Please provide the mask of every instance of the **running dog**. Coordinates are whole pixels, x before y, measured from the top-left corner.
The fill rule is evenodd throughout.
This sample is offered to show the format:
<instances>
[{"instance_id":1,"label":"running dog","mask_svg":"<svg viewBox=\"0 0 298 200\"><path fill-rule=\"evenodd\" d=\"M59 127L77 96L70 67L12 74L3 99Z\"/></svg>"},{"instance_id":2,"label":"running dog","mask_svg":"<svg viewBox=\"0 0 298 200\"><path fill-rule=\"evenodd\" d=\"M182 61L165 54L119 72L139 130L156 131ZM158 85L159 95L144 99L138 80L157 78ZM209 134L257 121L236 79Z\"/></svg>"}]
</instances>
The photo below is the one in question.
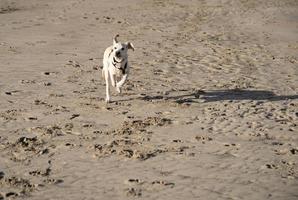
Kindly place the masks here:
<instances>
[{"instance_id":1,"label":"running dog","mask_svg":"<svg viewBox=\"0 0 298 200\"><path fill-rule=\"evenodd\" d=\"M111 100L109 92L109 78L113 87L116 87L116 91L121 94L121 87L123 86L127 79L129 74L129 69L130 67L128 61L128 57L127 53L128 49L132 49L134 52L134 47L132 43L130 42L126 42L124 43L118 42L117 38L119 37L118 33L113 39L113 45L107 48L104 53L103 62L102 76L105 78L106 86L106 98L105 100L108 104ZM116 82L119 77L120 81Z\"/></svg>"}]
</instances>

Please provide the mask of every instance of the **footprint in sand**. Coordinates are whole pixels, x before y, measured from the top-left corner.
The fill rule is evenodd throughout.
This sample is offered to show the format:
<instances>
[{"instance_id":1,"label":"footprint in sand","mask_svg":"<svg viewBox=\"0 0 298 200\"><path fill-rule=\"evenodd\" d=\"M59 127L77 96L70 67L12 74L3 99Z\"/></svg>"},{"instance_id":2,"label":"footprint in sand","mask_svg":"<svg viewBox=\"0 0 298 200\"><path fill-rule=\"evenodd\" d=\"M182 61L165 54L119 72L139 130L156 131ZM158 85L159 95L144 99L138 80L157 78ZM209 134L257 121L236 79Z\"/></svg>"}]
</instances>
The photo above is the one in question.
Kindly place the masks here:
<instances>
[{"instance_id":1,"label":"footprint in sand","mask_svg":"<svg viewBox=\"0 0 298 200\"><path fill-rule=\"evenodd\" d=\"M18 11L21 10L19 8L12 6L8 6L0 8L0 14L6 14Z\"/></svg>"},{"instance_id":2,"label":"footprint in sand","mask_svg":"<svg viewBox=\"0 0 298 200\"><path fill-rule=\"evenodd\" d=\"M171 188L175 186L175 183L165 181L161 180L157 180L150 183L153 185L155 185L166 186L171 187Z\"/></svg>"},{"instance_id":3,"label":"footprint in sand","mask_svg":"<svg viewBox=\"0 0 298 200\"><path fill-rule=\"evenodd\" d=\"M197 136L194 138L198 141L202 142L202 144L204 144L208 141L212 141L213 139L213 138L206 136Z\"/></svg>"},{"instance_id":4,"label":"footprint in sand","mask_svg":"<svg viewBox=\"0 0 298 200\"><path fill-rule=\"evenodd\" d=\"M76 145L72 143L65 143L65 146L70 147L75 147Z\"/></svg>"},{"instance_id":5,"label":"footprint in sand","mask_svg":"<svg viewBox=\"0 0 298 200\"><path fill-rule=\"evenodd\" d=\"M49 184L59 184L65 182L61 179L49 178L45 180L42 182Z\"/></svg>"},{"instance_id":6,"label":"footprint in sand","mask_svg":"<svg viewBox=\"0 0 298 200\"><path fill-rule=\"evenodd\" d=\"M0 171L0 181L3 177L4 179L5 173L1 171Z\"/></svg>"},{"instance_id":7,"label":"footprint in sand","mask_svg":"<svg viewBox=\"0 0 298 200\"><path fill-rule=\"evenodd\" d=\"M297 155L298 153L298 148L293 148L291 149L290 150L291 154L293 155Z\"/></svg>"},{"instance_id":8,"label":"footprint in sand","mask_svg":"<svg viewBox=\"0 0 298 200\"><path fill-rule=\"evenodd\" d=\"M125 184L134 185L139 185L144 183L145 182L139 179L129 179L125 181Z\"/></svg>"},{"instance_id":9,"label":"footprint in sand","mask_svg":"<svg viewBox=\"0 0 298 200\"><path fill-rule=\"evenodd\" d=\"M12 110L7 110L0 113L0 118L4 119L6 121L17 120L18 116L20 116L22 111L24 110L10 109Z\"/></svg>"},{"instance_id":10,"label":"footprint in sand","mask_svg":"<svg viewBox=\"0 0 298 200\"><path fill-rule=\"evenodd\" d=\"M29 117L25 119L28 121L35 121L39 118L35 117Z\"/></svg>"},{"instance_id":11,"label":"footprint in sand","mask_svg":"<svg viewBox=\"0 0 298 200\"><path fill-rule=\"evenodd\" d=\"M80 116L80 114L72 114L72 116L70 118L71 120Z\"/></svg>"},{"instance_id":12,"label":"footprint in sand","mask_svg":"<svg viewBox=\"0 0 298 200\"><path fill-rule=\"evenodd\" d=\"M43 82L43 85L46 86L51 86L53 84L50 82Z\"/></svg>"},{"instance_id":13,"label":"footprint in sand","mask_svg":"<svg viewBox=\"0 0 298 200\"><path fill-rule=\"evenodd\" d=\"M34 84L37 82L34 80L28 80L24 79L26 80L21 80L20 83L23 84Z\"/></svg>"},{"instance_id":14,"label":"footprint in sand","mask_svg":"<svg viewBox=\"0 0 298 200\"><path fill-rule=\"evenodd\" d=\"M278 169L278 166L277 166L273 164L266 164L265 167L269 169Z\"/></svg>"},{"instance_id":15,"label":"footprint in sand","mask_svg":"<svg viewBox=\"0 0 298 200\"><path fill-rule=\"evenodd\" d=\"M225 143L224 146L227 147L239 147L240 145L238 143L238 145L234 143L228 144L230 143Z\"/></svg>"},{"instance_id":16,"label":"footprint in sand","mask_svg":"<svg viewBox=\"0 0 298 200\"><path fill-rule=\"evenodd\" d=\"M81 64L76 61L74 61L70 60L70 62L69 60L67 64L64 65L69 66L71 66L75 68L80 68L81 66Z\"/></svg>"},{"instance_id":17,"label":"footprint in sand","mask_svg":"<svg viewBox=\"0 0 298 200\"><path fill-rule=\"evenodd\" d=\"M40 185L31 183L28 179L24 179L20 177L12 176L6 176L8 177L3 177L1 180L1 185L5 187L12 188L13 188L17 191L20 191L18 192L10 192L6 193L5 197L15 197L20 195L18 194L23 194L27 195L36 189L36 188Z\"/></svg>"},{"instance_id":18,"label":"footprint in sand","mask_svg":"<svg viewBox=\"0 0 298 200\"><path fill-rule=\"evenodd\" d=\"M126 190L125 188L126 196L131 197L138 197L142 196L142 190L141 189L133 188L127 188Z\"/></svg>"},{"instance_id":19,"label":"footprint in sand","mask_svg":"<svg viewBox=\"0 0 298 200\"><path fill-rule=\"evenodd\" d=\"M14 192L9 192L5 194L5 197L9 198L14 197L20 196L16 193Z\"/></svg>"},{"instance_id":20,"label":"footprint in sand","mask_svg":"<svg viewBox=\"0 0 298 200\"><path fill-rule=\"evenodd\" d=\"M5 93L6 95L10 95L10 96L20 92L22 92L18 90L14 90L12 91L6 91Z\"/></svg>"},{"instance_id":21,"label":"footprint in sand","mask_svg":"<svg viewBox=\"0 0 298 200\"><path fill-rule=\"evenodd\" d=\"M36 176L40 176L44 177L45 176L49 176L51 172L51 169L50 168L46 168L46 170L34 170L29 172L29 175Z\"/></svg>"},{"instance_id":22,"label":"footprint in sand","mask_svg":"<svg viewBox=\"0 0 298 200\"><path fill-rule=\"evenodd\" d=\"M47 72L43 72L43 75L49 76L50 75L58 74L58 72L53 72L45 71Z\"/></svg>"},{"instance_id":23,"label":"footprint in sand","mask_svg":"<svg viewBox=\"0 0 298 200\"><path fill-rule=\"evenodd\" d=\"M39 134L41 136L51 136L49 137L63 136L65 134L60 126L56 125L50 125L48 126L42 126L32 127L28 129L31 132Z\"/></svg>"},{"instance_id":24,"label":"footprint in sand","mask_svg":"<svg viewBox=\"0 0 298 200\"><path fill-rule=\"evenodd\" d=\"M93 127L93 124L83 124L82 127L86 128L90 128Z\"/></svg>"},{"instance_id":25,"label":"footprint in sand","mask_svg":"<svg viewBox=\"0 0 298 200\"><path fill-rule=\"evenodd\" d=\"M183 141L179 139L175 139L173 140L172 141L172 142L177 143L182 143Z\"/></svg>"}]
</instances>

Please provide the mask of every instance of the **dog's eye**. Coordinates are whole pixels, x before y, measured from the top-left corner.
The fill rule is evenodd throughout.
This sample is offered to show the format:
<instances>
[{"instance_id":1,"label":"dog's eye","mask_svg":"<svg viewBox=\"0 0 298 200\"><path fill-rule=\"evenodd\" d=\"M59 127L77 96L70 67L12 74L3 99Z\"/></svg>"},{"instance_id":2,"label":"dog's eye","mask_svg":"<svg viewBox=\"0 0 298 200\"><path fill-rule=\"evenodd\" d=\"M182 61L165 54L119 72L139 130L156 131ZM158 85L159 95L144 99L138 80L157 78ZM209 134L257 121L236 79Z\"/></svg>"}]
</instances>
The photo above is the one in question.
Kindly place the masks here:
<instances>
[{"instance_id":1,"label":"dog's eye","mask_svg":"<svg viewBox=\"0 0 298 200\"><path fill-rule=\"evenodd\" d=\"M122 47L121 49L123 52L124 48L124 47Z\"/></svg>"},{"instance_id":2,"label":"dog's eye","mask_svg":"<svg viewBox=\"0 0 298 200\"><path fill-rule=\"evenodd\" d=\"M118 48L114 47L115 50Z\"/></svg>"}]
</instances>

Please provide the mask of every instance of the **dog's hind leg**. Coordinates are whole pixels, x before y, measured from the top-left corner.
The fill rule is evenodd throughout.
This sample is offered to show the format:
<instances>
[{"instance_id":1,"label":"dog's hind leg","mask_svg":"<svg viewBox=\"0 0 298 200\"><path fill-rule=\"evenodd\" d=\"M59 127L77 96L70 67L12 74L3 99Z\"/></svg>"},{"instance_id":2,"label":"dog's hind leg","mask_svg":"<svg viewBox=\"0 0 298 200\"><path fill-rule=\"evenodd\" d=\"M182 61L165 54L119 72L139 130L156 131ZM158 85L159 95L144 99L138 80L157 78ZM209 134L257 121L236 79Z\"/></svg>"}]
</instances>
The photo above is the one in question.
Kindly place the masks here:
<instances>
[{"instance_id":1,"label":"dog's hind leg","mask_svg":"<svg viewBox=\"0 0 298 200\"><path fill-rule=\"evenodd\" d=\"M109 74L108 70L104 70L104 73L106 85L106 98L105 100L108 104L110 101L109 86Z\"/></svg>"}]
</instances>

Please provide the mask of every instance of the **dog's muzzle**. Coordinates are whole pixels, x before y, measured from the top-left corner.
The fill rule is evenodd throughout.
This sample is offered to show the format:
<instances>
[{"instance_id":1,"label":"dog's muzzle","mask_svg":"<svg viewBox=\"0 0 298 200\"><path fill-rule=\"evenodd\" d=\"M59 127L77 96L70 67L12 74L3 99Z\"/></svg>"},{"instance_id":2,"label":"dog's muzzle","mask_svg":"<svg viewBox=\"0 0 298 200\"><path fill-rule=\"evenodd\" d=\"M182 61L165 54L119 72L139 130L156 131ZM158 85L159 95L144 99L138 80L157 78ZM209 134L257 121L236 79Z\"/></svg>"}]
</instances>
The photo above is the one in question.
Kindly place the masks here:
<instances>
[{"instance_id":1,"label":"dog's muzzle","mask_svg":"<svg viewBox=\"0 0 298 200\"><path fill-rule=\"evenodd\" d=\"M119 51L115 53L115 55L117 58L121 58L121 55Z\"/></svg>"},{"instance_id":2,"label":"dog's muzzle","mask_svg":"<svg viewBox=\"0 0 298 200\"><path fill-rule=\"evenodd\" d=\"M113 64L117 64L118 62L118 64L122 62L122 60L118 61L117 61L115 57L113 57Z\"/></svg>"}]
</instances>

